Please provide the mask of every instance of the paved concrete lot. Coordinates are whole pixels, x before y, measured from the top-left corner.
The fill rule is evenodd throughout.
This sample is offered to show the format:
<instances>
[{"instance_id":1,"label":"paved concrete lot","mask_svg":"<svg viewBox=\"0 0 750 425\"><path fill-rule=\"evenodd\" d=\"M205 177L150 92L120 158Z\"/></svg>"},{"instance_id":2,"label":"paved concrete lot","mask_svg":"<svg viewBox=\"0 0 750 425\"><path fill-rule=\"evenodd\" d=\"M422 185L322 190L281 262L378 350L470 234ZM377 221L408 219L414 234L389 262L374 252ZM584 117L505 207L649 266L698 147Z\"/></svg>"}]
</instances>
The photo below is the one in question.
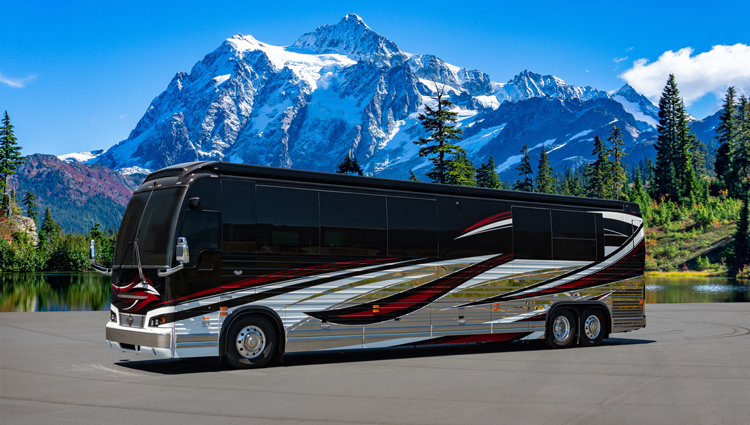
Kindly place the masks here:
<instances>
[{"instance_id":1,"label":"paved concrete lot","mask_svg":"<svg viewBox=\"0 0 750 425\"><path fill-rule=\"evenodd\" d=\"M352 423L366 424L750 424L750 304L677 304L647 306L648 328L631 333L614 335L604 346L553 351L534 344L491 344L326 354L286 355L284 366L252 371L236 371L194 362L146 360L110 349L104 342L104 328L109 312L21 313L0 313L0 421L3 425L64 423L79 424L238 424Z\"/></svg>"}]
</instances>

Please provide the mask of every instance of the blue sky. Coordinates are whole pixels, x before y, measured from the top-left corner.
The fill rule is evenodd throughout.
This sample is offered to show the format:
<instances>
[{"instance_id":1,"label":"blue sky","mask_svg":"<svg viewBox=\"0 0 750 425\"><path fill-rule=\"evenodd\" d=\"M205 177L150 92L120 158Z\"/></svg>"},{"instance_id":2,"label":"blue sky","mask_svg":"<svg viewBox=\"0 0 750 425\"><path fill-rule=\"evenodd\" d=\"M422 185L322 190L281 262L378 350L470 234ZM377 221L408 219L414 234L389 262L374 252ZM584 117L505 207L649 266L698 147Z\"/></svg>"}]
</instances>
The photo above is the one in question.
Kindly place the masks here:
<instances>
[{"instance_id":1,"label":"blue sky","mask_svg":"<svg viewBox=\"0 0 750 425\"><path fill-rule=\"evenodd\" d=\"M127 137L154 97L161 93L177 71L186 71L234 33L248 34L274 45L290 45L297 37L321 25L337 23L346 13L357 13L372 28L411 53L431 53L455 65L482 70L495 82L505 82L524 69L557 76L571 84L614 90L625 84L620 75L634 67L635 60L646 59L651 67L642 66L629 75L645 88L657 85L665 69L680 68L692 99L688 110L699 119L719 109L719 99L712 93L725 90L721 78L728 78L750 95L750 74L689 74L685 69L706 68L692 59L716 45L743 45L729 53L729 61L750 70L746 47L750 42L748 27L728 20L750 15L750 1L714 2L580 2L574 5L561 1L511 2L430 2L381 0L376 2L285 2L208 2L204 1L158 2L5 2L0 38L0 111L8 110L24 154L39 153L61 154L108 147ZM702 55L704 65L727 59L727 54ZM665 52L693 48L676 57L661 57Z\"/></svg>"}]
</instances>

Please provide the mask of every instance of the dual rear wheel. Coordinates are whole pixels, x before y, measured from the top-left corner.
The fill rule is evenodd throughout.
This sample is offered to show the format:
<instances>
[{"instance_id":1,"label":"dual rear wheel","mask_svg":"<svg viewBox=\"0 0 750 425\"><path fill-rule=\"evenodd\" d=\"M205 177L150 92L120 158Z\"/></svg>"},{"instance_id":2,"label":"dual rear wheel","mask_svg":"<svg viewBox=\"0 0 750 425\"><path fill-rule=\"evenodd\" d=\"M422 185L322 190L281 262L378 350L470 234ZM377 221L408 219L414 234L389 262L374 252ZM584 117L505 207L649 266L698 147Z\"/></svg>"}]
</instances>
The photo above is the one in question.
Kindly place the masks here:
<instances>
[{"instance_id":1,"label":"dual rear wheel","mask_svg":"<svg viewBox=\"0 0 750 425\"><path fill-rule=\"evenodd\" d=\"M554 311L550 320L547 332L547 343L553 348L566 348L571 346L579 339L581 346L592 346L600 344L605 335L605 313L599 308L589 308L580 317L580 323L578 316L573 310L566 308L561 308Z\"/></svg>"}]
</instances>

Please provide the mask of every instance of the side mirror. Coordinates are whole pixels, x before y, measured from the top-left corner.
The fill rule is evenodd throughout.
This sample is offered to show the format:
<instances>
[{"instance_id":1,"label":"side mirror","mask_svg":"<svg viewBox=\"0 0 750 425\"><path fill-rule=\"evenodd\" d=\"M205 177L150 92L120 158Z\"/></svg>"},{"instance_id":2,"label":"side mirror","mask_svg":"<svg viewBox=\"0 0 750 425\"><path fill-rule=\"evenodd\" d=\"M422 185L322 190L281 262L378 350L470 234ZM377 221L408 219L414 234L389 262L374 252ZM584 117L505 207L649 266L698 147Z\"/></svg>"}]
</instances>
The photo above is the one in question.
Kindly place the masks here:
<instances>
[{"instance_id":1,"label":"side mirror","mask_svg":"<svg viewBox=\"0 0 750 425\"><path fill-rule=\"evenodd\" d=\"M188 207L191 209L195 209L199 207L200 203L200 198L198 197L193 197L188 200Z\"/></svg>"},{"instance_id":2,"label":"side mirror","mask_svg":"<svg viewBox=\"0 0 750 425\"><path fill-rule=\"evenodd\" d=\"M174 267L167 269L158 269L156 274L160 277L166 277L183 269L185 264L189 263L189 250L186 238L184 237L178 237L176 245L175 254L176 259L180 264Z\"/></svg>"},{"instance_id":3,"label":"side mirror","mask_svg":"<svg viewBox=\"0 0 750 425\"><path fill-rule=\"evenodd\" d=\"M102 274L106 275L111 276L112 270L110 267L109 269L98 265L96 263L95 240L91 240L90 245L90 250L89 254L90 258L90 262L92 269Z\"/></svg>"},{"instance_id":4,"label":"side mirror","mask_svg":"<svg viewBox=\"0 0 750 425\"><path fill-rule=\"evenodd\" d=\"M176 249L175 254L176 252L176 258L178 262L184 264L189 263L190 259L189 258L189 249L186 238L182 237L178 237L177 240Z\"/></svg>"}]
</instances>

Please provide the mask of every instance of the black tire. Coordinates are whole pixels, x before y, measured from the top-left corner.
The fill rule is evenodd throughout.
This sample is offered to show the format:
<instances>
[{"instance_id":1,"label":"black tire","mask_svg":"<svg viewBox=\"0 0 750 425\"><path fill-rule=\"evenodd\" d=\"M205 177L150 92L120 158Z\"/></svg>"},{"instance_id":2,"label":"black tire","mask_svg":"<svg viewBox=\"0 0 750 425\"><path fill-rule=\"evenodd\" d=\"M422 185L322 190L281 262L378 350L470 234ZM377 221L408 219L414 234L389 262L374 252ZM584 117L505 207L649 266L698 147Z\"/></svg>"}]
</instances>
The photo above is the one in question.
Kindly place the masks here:
<instances>
[{"instance_id":1,"label":"black tire","mask_svg":"<svg viewBox=\"0 0 750 425\"><path fill-rule=\"evenodd\" d=\"M277 336L274 327L266 318L258 315L249 315L238 318L230 327L226 337L226 352L225 359L229 366L240 369L260 368L269 363L277 352Z\"/></svg>"},{"instance_id":2,"label":"black tire","mask_svg":"<svg viewBox=\"0 0 750 425\"><path fill-rule=\"evenodd\" d=\"M575 342L577 326L576 317L572 311L568 309L559 309L554 311L550 319L547 334L547 343L552 348L566 348L571 346Z\"/></svg>"},{"instance_id":3,"label":"black tire","mask_svg":"<svg viewBox=\"0 0 750 425\"><path fill-rule=\"evenodd\" d=\"M580 325L580 344L583 346L592 346L599 345L605 337L606 331L606 316L602 310L598 308L590 308L584 312L581 318Z\"/></svg>"}]
</instances>

